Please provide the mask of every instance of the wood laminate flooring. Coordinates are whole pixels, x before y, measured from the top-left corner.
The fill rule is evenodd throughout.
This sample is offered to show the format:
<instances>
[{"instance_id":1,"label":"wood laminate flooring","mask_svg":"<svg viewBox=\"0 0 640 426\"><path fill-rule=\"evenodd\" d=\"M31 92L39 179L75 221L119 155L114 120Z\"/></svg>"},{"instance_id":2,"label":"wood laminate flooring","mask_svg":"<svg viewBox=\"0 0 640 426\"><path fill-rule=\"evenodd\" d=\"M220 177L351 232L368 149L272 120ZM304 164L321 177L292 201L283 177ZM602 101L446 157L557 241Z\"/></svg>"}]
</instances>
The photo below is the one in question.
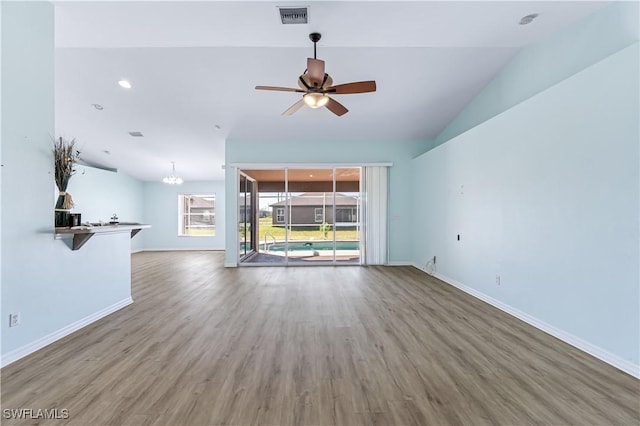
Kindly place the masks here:
<instances>
[{"instance_id":1,"label":"wood laminate flooring","mask_svg":"<svg viewBox=\"0 0 640 426\"><path fill-rule=\"evenodd\" d=\"M594 424L640 424L640 381L478 300L411 267L372 267L224 268L222 252L152 252L132 255L132 290L135 303L1 370L3 424L21 423L4 418L4 409L67 409L69 419L27 421L26 423L90 425L321 425Z\"/></svg>"}]
</instances>

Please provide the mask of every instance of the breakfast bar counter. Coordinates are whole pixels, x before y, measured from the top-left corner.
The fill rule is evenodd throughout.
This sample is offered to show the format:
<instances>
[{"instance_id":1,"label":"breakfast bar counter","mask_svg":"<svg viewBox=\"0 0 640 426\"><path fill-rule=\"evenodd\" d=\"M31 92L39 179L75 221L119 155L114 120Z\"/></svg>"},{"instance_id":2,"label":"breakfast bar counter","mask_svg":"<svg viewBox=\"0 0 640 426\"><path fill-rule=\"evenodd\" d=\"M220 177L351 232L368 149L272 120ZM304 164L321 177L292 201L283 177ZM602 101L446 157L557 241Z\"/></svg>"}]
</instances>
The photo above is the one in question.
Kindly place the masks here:
<instances>
[{"instance_id":1,"label":"breakfast bar counter","mask_svg":"<svg viewBox=\"0 0 640 426\"><path fill-rule=\"evenodd\" d=\"M132 238L143 229L150 228L152 225L129 222L119 222L121 223L107 224L97 224L60 228L55 228L55 238L63 238L66 236L72 235L73 237L72 250L78 250L91 238L95 235L105 235L109 234L129 232Z\"/></svg>"}]
</instances>

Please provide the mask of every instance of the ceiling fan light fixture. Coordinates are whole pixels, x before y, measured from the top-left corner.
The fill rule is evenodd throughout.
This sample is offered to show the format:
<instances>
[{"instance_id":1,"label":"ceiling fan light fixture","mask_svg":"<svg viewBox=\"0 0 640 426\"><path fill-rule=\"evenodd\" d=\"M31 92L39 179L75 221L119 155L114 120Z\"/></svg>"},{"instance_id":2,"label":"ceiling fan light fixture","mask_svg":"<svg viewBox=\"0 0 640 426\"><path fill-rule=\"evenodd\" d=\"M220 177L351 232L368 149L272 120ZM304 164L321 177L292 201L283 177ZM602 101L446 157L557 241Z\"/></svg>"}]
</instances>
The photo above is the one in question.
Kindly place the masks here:
<instances>
[{"instance_id":1,"label":"ceiling fan light fixture","mask_svg":"<svg viewBox=\"0 0 640 426\"><path fill-rule=\"evenodd\" d=\"M181 177L173 176L170 176L163 178L163 183L168 184L174 185L175 184L179 185L183 183L183 179L179 178Z\"/></svg>"},{"instance_id":2,"label":"ceiling fan light fixture","mask_svg":"<svg viewBox=\"0 0 640 426\"><path fill-rule=\"evenodd\" d=\"M324 94L320 93L308 93L303 96L304 103L311 108L319 108L324 106L329 102L329 97Z\"/></svg>"}]
</instances>

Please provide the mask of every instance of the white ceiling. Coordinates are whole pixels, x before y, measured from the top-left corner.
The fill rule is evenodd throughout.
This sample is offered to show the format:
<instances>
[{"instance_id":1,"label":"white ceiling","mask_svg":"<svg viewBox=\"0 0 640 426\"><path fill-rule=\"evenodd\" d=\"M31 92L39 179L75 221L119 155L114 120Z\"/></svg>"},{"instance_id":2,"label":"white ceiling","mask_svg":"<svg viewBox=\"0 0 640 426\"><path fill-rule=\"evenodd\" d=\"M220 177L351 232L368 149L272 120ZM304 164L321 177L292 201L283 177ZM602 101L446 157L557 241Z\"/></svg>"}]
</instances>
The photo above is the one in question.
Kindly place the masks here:
<instances>
[{"instance_id":1,"label":"white ceiling","mask_svg":"<svg viewBox=\"0 0 640 426\"><path fill-rule=\"evenodd\" d=\"M375 139L386 140L434 138L522 47L541 39L604 6L607 2L567 2L515 1L509 2L455 1L307 1L300 3L263 1L153 2L56 2L56 134L78 140L84 160L114 168L142 180L158 181L169 172L173 160L179 173L186 181L223 179L224 140L262 140L287 139L299 141ZM279 114L300 98L298 93L254 91L256 85L294 86L314 48L307 35L315 30L324 36L318 45L318 58L323 59L336 84L375 78L378 88L377 93L336 96L351 112L338 118L325 109L315 110L304 108L289 118ZM276 6L310 5L310 24L282 26ZM541 16L528 26L517 25L521 17L536 12ZM118 86L117 81L124 78L134 86L128 90ZM144 138L129 137L128 131L142 131ZM98 111L91 105L98 103L105 109Z\"/></svg>"}]
</instances>

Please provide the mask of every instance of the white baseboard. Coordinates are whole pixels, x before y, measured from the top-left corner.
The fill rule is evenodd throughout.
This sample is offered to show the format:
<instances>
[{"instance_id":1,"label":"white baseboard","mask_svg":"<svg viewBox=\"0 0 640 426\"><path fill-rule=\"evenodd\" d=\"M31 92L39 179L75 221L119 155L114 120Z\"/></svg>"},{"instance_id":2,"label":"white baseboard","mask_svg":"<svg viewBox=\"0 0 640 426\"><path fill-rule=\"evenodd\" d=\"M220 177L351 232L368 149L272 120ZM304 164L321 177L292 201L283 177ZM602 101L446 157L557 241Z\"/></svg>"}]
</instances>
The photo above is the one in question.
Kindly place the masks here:
<instances>
[{"instance_id":1,"label":"white baseboard","mask_svg":"<svg viewBox=\"0 0 640 426\"><path fill-rule=\"evenodd\" d=\"M628 374L640 379L640 365L635 364L567 332L538 319L530 315L474 289L439 273L435 273L431 275L442 281L459 289L464 292L485 302L515 317L540 330L599 359ZM425 272L422 268L413 263L413 266Z\"/></svg>"},{"instance_id":2,"label":"white baseboard","mask_svg":"<svg viewBox=\"0 0 640 426\"><path fill-rule=\"evenodd\" d=\"M385 266L416 266L410 261L390 261L386 263Z\"/></svg>"},{"instance_id":3,"label":"white baseboard","mask_svg":"<svg viewBox=\"0 0 640 426\"><path fill-rule=\"evenodd\" d=\"M3 355L0 360L0 366L4 367L72 333L108 315L133 303L133 299L129 297L66 326L35 341L14 350Z\"/></svg>"}]
</instances>

